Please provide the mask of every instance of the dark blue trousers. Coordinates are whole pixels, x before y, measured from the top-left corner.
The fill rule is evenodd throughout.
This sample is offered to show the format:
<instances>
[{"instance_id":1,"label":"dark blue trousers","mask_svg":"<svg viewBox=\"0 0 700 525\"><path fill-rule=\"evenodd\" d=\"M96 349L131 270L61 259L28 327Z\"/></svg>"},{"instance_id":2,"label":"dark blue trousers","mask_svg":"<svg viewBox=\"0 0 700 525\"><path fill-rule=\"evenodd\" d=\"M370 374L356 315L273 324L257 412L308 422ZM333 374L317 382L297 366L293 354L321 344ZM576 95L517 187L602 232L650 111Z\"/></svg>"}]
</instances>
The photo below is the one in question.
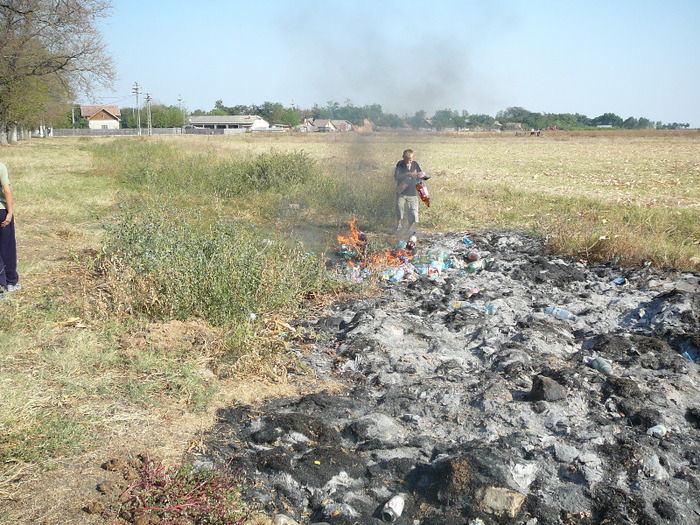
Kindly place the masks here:
<instances>
[{"instance_id":1,"label":"dark blue trousers","mask_svg":"<svg viewBox=\"0 0 700 525\"><path fill-rule=\"evenodd\" d=\"M17 284L19 277L17 271L17 262L15 232L15 220L13 216L11 223L4 227L0 227L0 287L6 288L8 284ZM7 209L0 209L0 223L5 220L7 213Z\"/></svg>"}]
</instances>

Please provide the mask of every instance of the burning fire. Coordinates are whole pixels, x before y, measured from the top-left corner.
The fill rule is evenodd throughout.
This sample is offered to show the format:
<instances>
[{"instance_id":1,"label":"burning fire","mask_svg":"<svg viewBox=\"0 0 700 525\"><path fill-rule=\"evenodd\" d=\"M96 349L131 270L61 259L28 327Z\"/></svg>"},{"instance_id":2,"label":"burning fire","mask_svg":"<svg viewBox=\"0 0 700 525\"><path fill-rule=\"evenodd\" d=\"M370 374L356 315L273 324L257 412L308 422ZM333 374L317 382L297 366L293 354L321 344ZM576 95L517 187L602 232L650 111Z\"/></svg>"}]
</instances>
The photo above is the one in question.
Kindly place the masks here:
<instances>
[{"instance_id":1,"label":"burning fire","mask_svg":"<svg viewBox=\"0 0 700 525\"><path fill-rule=\"evenodd\" d=\"M358 218L355 218L347 223L350 225L350 232L346 235L338 235L337 240L340 246L336 251L345 255L348 259L348 266L354 266L358 265L363 268L374 269L372 268L399 266L405 261L413 259L413 254L403 249L388 250L387 249L382 252L372 252L368 243L367 235L357 227Z\"/></svg>"}]
</instances>

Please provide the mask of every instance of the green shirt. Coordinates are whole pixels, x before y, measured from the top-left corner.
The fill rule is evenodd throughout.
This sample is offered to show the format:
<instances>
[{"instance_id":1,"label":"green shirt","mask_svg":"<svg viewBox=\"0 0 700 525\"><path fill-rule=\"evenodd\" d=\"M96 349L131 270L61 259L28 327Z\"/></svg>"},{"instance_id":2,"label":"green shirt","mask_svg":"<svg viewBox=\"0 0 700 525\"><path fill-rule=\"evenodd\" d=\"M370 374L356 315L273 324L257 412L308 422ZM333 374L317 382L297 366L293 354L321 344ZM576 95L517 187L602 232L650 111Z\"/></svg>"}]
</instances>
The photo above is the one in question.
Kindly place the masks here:
<instances>
[{"instance_id":1,"label":"green shirt","mask_svg":"<svg viewBox=\"0 0 700 525\"><path fill-rule=\"evenodd\" d=\"M6 197L2 186L6 184L10 184L9 176L7 168L5 164L0 163L0 209L7 209Z\"/></svg>"}]
</instances>

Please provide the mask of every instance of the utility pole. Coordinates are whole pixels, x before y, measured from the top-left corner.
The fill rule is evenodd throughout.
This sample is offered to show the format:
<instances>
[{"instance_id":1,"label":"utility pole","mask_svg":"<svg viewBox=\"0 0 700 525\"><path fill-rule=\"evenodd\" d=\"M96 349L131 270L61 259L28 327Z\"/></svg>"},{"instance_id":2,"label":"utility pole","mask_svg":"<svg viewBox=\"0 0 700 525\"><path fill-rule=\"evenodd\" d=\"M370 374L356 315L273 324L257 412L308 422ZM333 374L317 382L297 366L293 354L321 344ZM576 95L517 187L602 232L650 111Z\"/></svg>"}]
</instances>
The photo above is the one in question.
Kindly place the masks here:
<instances>
[{"instance_id":1,"label":"utility pole","mask_svg":"<svg viewBox=\"0 0 700 525\"><path fill-rule=\"evenodd\" d=\"M184 113L182 107L182 98L180 94L178 96L178 104L179 110L183 116L183 118L181 130L181 134L184 134L184 128L185 124L184 117Z\"/></svg>"},{"instance_id":2,"label":"utility pole","mask_svg":"<svg viewBox=\"0 0 700 525\"><path fill-rule=\"evenodd\" d=\"M140 111L139 100L140 86L137 81L134 83L133 92L135 93L136 99L136 104L138 115L138 134L140 137L141 133L141 128Z\"/></svg>"},{"instance_id":3,"label":"utility pole","mask_svg":"<svg viewBox=\"0 0 700 525\"><path fill-rule=\"evenodd\" d=\"M146 93L147 109L147 117L148 135L152 135L152 128L151 107L151 98L150 93Z\"/></svg>"}]
</instances>

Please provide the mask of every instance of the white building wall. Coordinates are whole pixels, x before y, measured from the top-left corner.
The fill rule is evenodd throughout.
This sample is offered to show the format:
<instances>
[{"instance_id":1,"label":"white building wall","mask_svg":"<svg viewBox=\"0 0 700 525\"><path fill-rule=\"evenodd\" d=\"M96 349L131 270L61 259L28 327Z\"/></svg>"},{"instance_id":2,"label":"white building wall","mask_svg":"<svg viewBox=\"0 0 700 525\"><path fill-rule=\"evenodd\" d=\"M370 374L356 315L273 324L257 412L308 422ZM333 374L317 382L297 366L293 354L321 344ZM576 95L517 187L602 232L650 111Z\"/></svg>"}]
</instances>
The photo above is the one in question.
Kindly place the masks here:
<instances>
[{"instance_id":1,"label":"white building wall","mask_svg":"<svg viewBox=\"0 0 700 525\"><path fill-rule=\"evenodd\" d=\"M103 129L119 129L119 121L113 120L89 120L89 129L94 129L98 130Z\"/></svg>"}]
</instances>

